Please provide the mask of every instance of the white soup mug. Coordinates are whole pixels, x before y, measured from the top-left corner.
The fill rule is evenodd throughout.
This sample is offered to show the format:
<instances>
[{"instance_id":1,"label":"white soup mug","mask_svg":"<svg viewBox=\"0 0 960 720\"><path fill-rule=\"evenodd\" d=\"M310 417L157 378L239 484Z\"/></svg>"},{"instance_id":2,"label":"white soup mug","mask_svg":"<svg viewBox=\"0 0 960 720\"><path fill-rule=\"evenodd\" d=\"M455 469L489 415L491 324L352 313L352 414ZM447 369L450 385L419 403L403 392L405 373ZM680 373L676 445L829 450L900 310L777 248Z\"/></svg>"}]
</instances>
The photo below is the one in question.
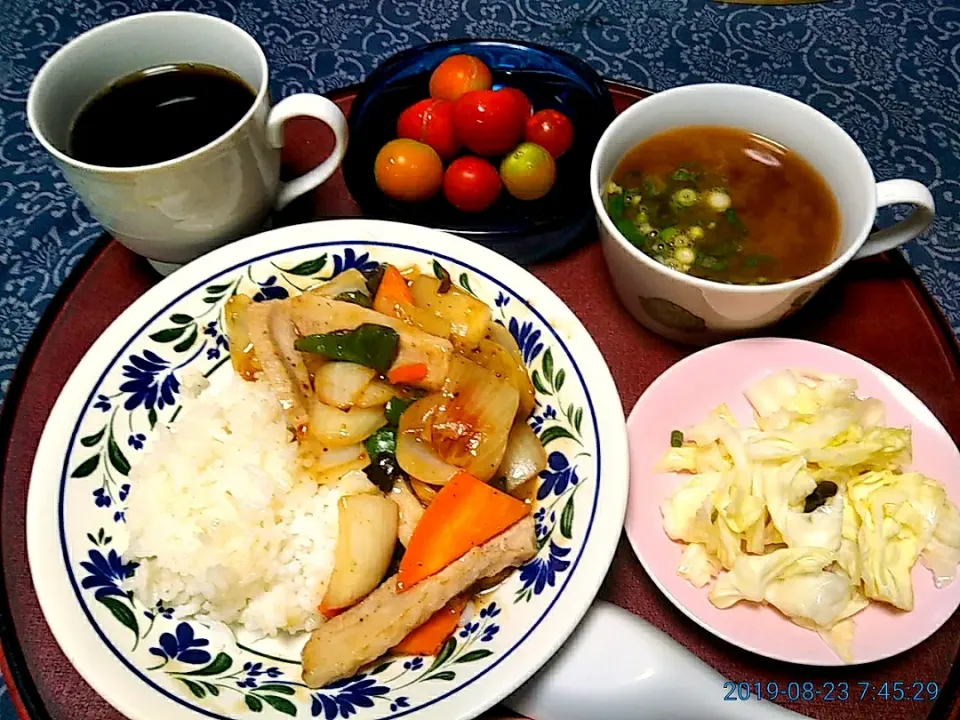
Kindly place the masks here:
<instances>
[{"instance_id":1,"label":"white soup mug","mask_svg":"<svg viewBox=\"0 0 960 720\"><path fill-rule=\"evenodd\" d=\"M771 325L796 311L849 261L887 251L918 236L931 224L936 209L929 189L914 180L900 179L877 182L864 154L850 136L829 118L806 104L773 92L748 86L725 84L700 84L670 89L639 101L618 116L601 137L594 154L591 169L591 188L603 250L615 290L628 310L646 327L668 338L682 342L701 344L725 339ZM799 279L768 285L732 285L701 279L664 266L635 247L618 231L604 208L603 189L621 160L636 146L654 135L672 129L693 125L736 127L766 137L800 154L820 173L834 193L841 213L841 233L834 259L822 269ZM891 227L872 233L878 207L904 203L915 206L909 216Z\"/></svg>"}]
</instances>

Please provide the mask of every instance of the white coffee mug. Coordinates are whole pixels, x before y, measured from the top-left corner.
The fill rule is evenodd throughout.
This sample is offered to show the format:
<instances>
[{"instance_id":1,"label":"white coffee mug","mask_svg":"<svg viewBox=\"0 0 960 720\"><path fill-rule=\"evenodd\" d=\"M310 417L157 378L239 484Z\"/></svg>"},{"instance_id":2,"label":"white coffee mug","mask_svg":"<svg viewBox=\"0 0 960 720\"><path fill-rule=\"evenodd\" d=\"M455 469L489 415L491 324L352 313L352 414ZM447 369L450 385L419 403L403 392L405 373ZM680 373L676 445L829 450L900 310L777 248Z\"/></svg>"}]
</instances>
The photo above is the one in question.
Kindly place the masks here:
<instances>
[{"instance_id":1,"label":"white coffee mug","mask_svg":"<svg viewBox=\"0 0 960 720\"><path fill-rule=\"evenodd\" d=\"M271 108L267 60L258 43L242 29L216 17L186 12L157 12L132 16L99 26L77 37L51 56L35 78L28 97L27 112L30 129L54 159L95 218L126 247L147 258L163 274L223 244L258 230L270 211L319 186L333 174L345 154L348 132L346 118L336 105L319 94L294 94ZM242 79L257 94L248 111L236 125L217 139L186 155L156 164L121 168L93 165L71 158L68 146L72 124L86 104L117 80L144 69L171 64L204 64L227 70ZM314 116L330 126L336 138L334 151L320 165L290 182L280 183L280 154L285 120L297 116Z\"/></svg>"},{"instance_id":2,"label":"white coffee mug","mask_svg":"<svg viewBox=\"0 0 960 720\"><path fill-rule=\"evenodd\" d=\"M628 310L646 327L673 340L699 344L721 340L773 324L796 311L850 260L870 256L899 246L921 234L934 219L934 199L927 188L914 180L898 179L877 183L866 157L852 138L833 121L804 103L767 90L732 84L704 84L674 88L641 100L619 115L603 134L594 152L591 169L591 188L604 254L615 290ZM800 154L821 174L835 194L841 214L841 233L834 260L818 271L798 279L771 285L732 285L701 279L664 266L635 247L618 231L604 208L603 188L624 156L641 142L663 131L692 125L736 127L764 136ZM872 233L877 208L897 204L914 205L910 216L889 228Z\"/></svg>"}]
</instances>

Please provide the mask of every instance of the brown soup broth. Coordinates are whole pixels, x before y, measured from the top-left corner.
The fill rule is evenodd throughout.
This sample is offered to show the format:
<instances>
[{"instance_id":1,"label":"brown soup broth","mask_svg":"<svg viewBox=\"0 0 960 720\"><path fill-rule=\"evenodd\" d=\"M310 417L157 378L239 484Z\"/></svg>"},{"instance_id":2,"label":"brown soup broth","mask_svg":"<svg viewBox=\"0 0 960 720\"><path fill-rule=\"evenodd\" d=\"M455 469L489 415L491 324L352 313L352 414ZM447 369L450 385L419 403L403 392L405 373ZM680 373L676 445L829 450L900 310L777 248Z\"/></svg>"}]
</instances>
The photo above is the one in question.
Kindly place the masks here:
<instances>
[{"instance_id":1,"label":"brown soup broth","mask_svg":"<svg viewBox=\"0 0 960 720\"><path fill-rule=\"evenodd\" d=\"M798 154L770 140L736 128L695 126L666 131L641 143L623 159L612 178L617 188L608 185L606 199L608 213L628 240L664 264L699 277L727 283L764 284L799 278L822 269L834 259L840 233L840 213L834 194L819 173Z\"/></svg>"}]
</instances>

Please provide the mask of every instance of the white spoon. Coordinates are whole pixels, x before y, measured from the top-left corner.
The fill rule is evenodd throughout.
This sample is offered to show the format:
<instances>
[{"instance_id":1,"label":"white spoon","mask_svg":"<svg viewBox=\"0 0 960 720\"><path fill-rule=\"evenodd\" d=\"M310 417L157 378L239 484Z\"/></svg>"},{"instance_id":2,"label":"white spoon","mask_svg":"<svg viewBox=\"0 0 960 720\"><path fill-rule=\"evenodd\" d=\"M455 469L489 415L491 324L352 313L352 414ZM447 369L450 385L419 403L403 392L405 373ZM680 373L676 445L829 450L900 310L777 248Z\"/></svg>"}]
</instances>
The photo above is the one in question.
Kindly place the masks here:
<instances>
[{"instance_id":1,"label":"white spoon","mask_svg":"<svg viewBox=\"0 0 960 720\"><path fill-rule=\"evenodd\" d=\"M591 607L578 627L552 660L504 702L511 710L534 720L690 720L794 720L806 717L752 696L749 700L724 701L726 679L664 633L630 612L598 599Z\"/></svg>"}]
</instances>

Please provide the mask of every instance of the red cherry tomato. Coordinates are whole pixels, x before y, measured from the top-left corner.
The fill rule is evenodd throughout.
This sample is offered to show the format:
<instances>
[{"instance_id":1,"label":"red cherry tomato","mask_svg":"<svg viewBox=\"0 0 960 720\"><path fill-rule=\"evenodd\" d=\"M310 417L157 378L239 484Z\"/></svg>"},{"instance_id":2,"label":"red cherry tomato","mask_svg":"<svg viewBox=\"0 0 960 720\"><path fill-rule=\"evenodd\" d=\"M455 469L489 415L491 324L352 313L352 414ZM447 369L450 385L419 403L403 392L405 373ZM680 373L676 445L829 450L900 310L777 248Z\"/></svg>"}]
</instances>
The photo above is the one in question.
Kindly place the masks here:
<instances>
[{"instance_id":1,"label":"red cherry tomato","mask_svg":"<svg viewBox=\"0 0 960 720\"><path fill-rule=\"evenodd\" d=\"M400 138L386 143L376 156L374 172L377 185L387 196L395 200L410 202L423 201L435 195L442 185L443 177L443 166L440 157L430 146L410 139Z\"/></svg>"},{"instance_id":2,"label":"red cherry tomato","mask_svg":"<svg viewBox=\"0 0 960 720\"><path fill-rule=\"evenodd\" d=\"M453 161L447 169L444 177L443 186L444 195L453 206L465 212L481 212L491 206L497 199L501 191L501 182L497 169L487 161L477 157L465 156Z\"/></svg>"},{"instance_id":3,"label":"red cherry tomato","mask_svg":"<svg viewBox=\"0 0 960 720\"><path fill-rule=\"evenodd\" d=\"M567 116L554 109L544 109L531 116L526 122L524 137L526 141L538 144L546 149L555 159L560 157L572 147L574 139L574 126Z\"/></svg>"},{"instance_id":4,"label":"red cherry tomato","mask_svg":"<svg viewBox=\"0 0 960 720\"><path fill-rule=\"evenodd\" d=\"M456 101L454 109L454 125L456 134L466 148L479 155L488 156L497 156L506 153L519 142L523 134L525 118L522 114L522 109L512 94L499 91L479 90L466 93Z\"/></svg>"},{"instance_id":5,"label":"red cherry tomato","mask_svg":"<svg viewBox=\"0 0 960 720\"><path fill-rule=\"evenodd\" d=\"M489 89L492 85L492 75L490 70L480 59L469 55L462 54L452 56L443 61L432 73L429 83L430 97L451 100L456 100L468 91Z\"/></svg>"},{"instance_id":6,"label":"red cherry tomato","mask_svg":"<svg viewBox=\"0 0 960 720\"><path fill-rule=\"evenodd\" d=\"M556 164L548 151L537 144L525 142L504 158L500 167L500 174L504 185L510 194L520 200L536 200L546 195L554 185L556 177Z\"/></svg>"},{"instance_id":7,"label":"red cherry tomato","mask_svg":"<svg viewBox=\"0 0 960 720\"><path fill-rule=\"evenodd\" d=\"M496 92L504 93L512 97L520 109L517 111L525 120L534 114L533 106L527 95L521 90L514 88L502 88Z\"/></svg>"},{"instance_id":8,"label":"red cherry tomato","mask_svg":"<svg viewBox=\"0 0 960 720\"><path fill-rule=\"evenodd\" d=\"M409 107L399 116L397 124L397 137L416 140L432 147L442 159L447 160L456 155L460 148L460 143L454 131L453 118L453 102L441 99L425 99Z\"/></svg>"}]
</instances>

